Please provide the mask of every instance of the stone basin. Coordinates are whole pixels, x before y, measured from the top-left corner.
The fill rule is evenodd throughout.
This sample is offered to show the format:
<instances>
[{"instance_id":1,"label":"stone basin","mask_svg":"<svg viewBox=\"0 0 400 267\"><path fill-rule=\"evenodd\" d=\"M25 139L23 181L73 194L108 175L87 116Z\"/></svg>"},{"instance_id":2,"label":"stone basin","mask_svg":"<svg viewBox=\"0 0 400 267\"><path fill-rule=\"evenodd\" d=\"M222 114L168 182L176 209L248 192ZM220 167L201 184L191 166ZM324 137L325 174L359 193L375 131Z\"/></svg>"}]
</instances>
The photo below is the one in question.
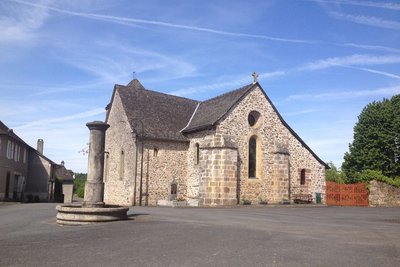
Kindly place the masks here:
<instances>
[{"instance_id":1,"label":"stone basin","mask_svg":"<svg viewBox=\"0 0 400 267\"><path fill-rule=\"evenodd\" d=\"M89 224L122 220L126 220L129 207L116 206L112 205L106 205L103 207L82 207L82 204L69 204L65 205L58 205L56 208L58 212L56 218L58 224L67 225L80 225Z\"/></svg>"}]
</instances>

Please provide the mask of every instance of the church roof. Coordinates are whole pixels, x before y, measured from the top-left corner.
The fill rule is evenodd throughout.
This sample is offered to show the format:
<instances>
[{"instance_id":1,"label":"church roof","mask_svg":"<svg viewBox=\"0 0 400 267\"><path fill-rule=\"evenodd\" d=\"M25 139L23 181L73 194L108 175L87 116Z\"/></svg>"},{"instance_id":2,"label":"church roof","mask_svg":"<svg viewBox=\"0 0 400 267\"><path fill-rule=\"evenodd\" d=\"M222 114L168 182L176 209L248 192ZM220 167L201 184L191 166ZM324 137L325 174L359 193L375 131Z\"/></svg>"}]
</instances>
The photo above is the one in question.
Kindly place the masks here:
<instances>
[{"instance_id":1,"label":"church roof","mask_svg":"<svg viewBox=\"0 0 400 267\"><path fill-rule=\"evenodd\" d=\"M253 84L250 84L235 90L205 101L199 103L199 105L194 114L192 118L186 127L182 131L183 133L187 133L196 131L201 130L214 125L225 115L226 115L239 100L245 96L248 91L253 87Z\"/></svg>"},{"instance_id":2,"label":"church roof","mask_svg":"<svg viewBox=\"0 0 400 267\"><path fill-rule=\"evenodd\" d=\"M188 141L186 134L207 129L214 126L230 112L240 100L244 98L251 90L257 87L261 89L265 97L276 113L283 124L314 157L322 164L328 168L328 167L311 149L284 120L258 82L250 84L211 99L201 102L189 99L166 94L145 89L136 78L125 86L119 85L115 85L112 100L117 90L121 98L122 104L132 128L141 137L141 128L143 125L144 138L181 141ZM107 120L112 102L107 107ZM138 121L142 122L142 126Z\"/></svg>"},{"instance_id":3,"label":"church roof","mask_svg":"<svg viewBox=\"0 0 400 267\"><path fill-rule=\"evenodd\" d=\"M179 131L186 126L192 115L198 103L198 101L166 94L145 89L136 78L126 86L118 85L115 86L115 91L118 91L125 111L132 128L140 137L142 134L141 129L143 125L143 136L146 138L185 141L189 140Z\"/></svg>"}]
</instances>

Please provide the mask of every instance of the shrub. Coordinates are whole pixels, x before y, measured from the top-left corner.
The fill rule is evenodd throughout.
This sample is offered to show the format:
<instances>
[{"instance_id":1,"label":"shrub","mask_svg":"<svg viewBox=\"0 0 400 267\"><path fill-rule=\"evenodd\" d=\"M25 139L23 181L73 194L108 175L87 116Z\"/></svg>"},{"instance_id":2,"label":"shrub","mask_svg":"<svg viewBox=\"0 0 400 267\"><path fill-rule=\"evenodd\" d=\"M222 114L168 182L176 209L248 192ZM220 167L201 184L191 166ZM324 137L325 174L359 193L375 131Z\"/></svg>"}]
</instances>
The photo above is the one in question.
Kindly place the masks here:
<instances>
[{"instance_id":1,"label":"shrub","mask_svg":"<svg viewBox=\"0 0 400 267\"><path fill-rule=\"evenodd\" d=\"M78 197L83 198L84 196L84 189L87 176L86 174L82 173L77 173L76 175L75 173L74 186L74 192Z\"/></svg>"},{"instance_id":2,"label":"shrub","mask_svg":"<svg viewBox=\"0 0 400 267\"><path fill-rule=\"evenodd\" d=\"M356 173L354 176L353 181L356 182L364 182L368 183L372 180L376 180L387 184L392 186L399 187L400 187L400 177L392 178L386 176L381 172L383 171L371 170L365 170L360 173Z\"/></svg>"}]
</instances>

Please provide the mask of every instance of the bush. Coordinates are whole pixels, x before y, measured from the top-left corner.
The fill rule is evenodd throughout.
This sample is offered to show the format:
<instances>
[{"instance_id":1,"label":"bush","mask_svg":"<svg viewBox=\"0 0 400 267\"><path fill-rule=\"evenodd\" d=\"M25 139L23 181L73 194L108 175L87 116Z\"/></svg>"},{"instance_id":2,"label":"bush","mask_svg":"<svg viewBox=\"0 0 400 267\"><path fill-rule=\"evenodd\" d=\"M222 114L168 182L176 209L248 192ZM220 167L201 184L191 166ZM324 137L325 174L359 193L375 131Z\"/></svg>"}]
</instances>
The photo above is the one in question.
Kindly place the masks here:
<instances>
[{"instance_id":1,"label":"bush","mask_svg":"<svg viewBox=\"0 0 400 267\"><path fill-rule=\"evenodd\" d=\"M326 177L326 181L328 181L338 183L345 183L347 179L347 178L344 172L339 169L331 162L327 163L327 164L330 168L325 171Z\"/></svg>"},{"instance_id":2,"label":"bush","mask_svg":"<svg viewBox=\"0 0 400 267\"><path fill-rule=\"evenodd\" d=\"M84 198L84 186L79 186L75 192L76 195L80 198Z\"/></svg>"},{"instance_id":3,"label":"bush","mask_svg":"<svg viewBox=\"0 0 400 267\"><path fill-rule=\"evenodd\" d=\"M354 182L363 182L368 183L372 180L376 180L387 184L392 186L399 187L400 189L400 177L392 178L386 176L381 172L383 171L371 170L365 170L360 173L355 174L353 179L351 180Z\"/></svg>"},{"instance_id":4,"label":"bush","mask_svg":"<svg viewBox=\"0 0 400 267\"><path fill-rule=\"evenodd\" d=\"M87 174L81 173L77 173L76 175L75 173L74 186L74 192L78 197L83 198L84 196L84 188L87 176Z\"/></svg>"}]
</instances>

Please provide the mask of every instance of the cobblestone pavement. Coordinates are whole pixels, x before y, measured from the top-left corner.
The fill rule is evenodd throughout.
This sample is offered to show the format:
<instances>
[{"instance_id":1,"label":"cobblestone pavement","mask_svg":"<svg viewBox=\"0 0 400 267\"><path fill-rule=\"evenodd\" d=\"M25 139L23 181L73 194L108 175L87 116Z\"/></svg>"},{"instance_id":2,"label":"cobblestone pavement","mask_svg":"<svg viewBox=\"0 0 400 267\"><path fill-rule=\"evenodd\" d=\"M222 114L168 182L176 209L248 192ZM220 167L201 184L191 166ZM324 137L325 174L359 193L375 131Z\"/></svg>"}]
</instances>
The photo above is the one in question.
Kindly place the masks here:
<instances>
[{"instance_id":1,"label":"cobblestone pavement","mask_svg":"<svg viewBox=\"0 0 400 267\"><path fill-rule=\"evenodd\" d=\"M55 204L11 204L0 204L0 266L381 266L400 266L400 208L312 207L253 207L219 208L183 208L137 207L131 208L129 220L125 221L82 226L60 226L55 223Z\"/></svg>"}]
</instances>

